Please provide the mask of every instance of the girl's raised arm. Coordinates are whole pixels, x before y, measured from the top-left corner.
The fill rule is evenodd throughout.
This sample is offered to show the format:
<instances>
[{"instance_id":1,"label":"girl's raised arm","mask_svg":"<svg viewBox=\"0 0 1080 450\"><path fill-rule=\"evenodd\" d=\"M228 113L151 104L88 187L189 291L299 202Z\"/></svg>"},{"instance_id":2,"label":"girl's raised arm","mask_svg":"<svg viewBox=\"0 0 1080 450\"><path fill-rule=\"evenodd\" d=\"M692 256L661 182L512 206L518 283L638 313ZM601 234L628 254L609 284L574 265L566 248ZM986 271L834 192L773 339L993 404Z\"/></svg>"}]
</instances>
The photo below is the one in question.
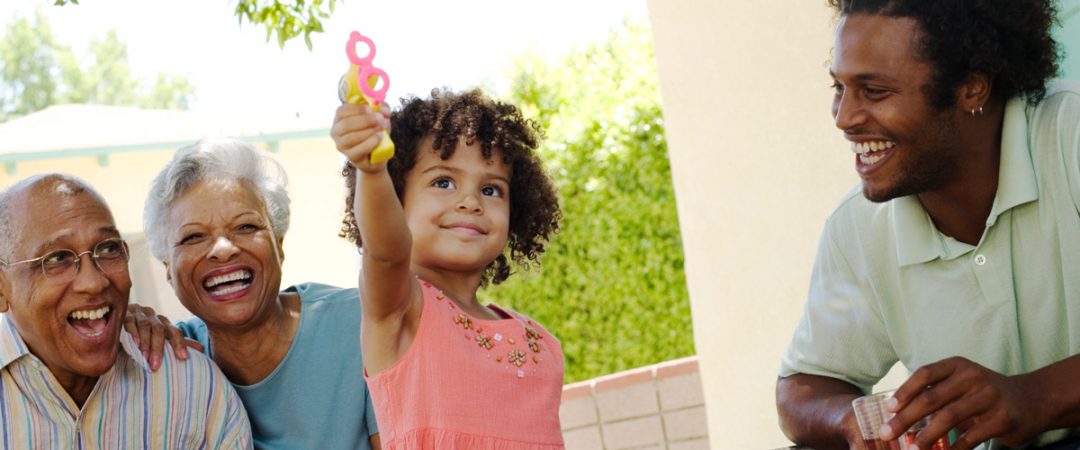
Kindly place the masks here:
<instances>
[{"instance_id":1,"label":"girl's raised arm","mask_svg":"<svg viewBox=\"0 0 1080 450\"><path fill-rule=\"evenodd\" d=\"M410 259L412 240L401 205L384 162L372 164L368 157L378 144L388 121L386 113L372 113L366 105L345 105L338 107L331 133L339 152L346 156L357 171L353 209L361 236L363 260L359 285L363 309L363 346L365 365L372 374L394 363L412 338L401 334L410 318L417 318L421 299L419 289L410 269Z\"/></svg>"}]
</instances>

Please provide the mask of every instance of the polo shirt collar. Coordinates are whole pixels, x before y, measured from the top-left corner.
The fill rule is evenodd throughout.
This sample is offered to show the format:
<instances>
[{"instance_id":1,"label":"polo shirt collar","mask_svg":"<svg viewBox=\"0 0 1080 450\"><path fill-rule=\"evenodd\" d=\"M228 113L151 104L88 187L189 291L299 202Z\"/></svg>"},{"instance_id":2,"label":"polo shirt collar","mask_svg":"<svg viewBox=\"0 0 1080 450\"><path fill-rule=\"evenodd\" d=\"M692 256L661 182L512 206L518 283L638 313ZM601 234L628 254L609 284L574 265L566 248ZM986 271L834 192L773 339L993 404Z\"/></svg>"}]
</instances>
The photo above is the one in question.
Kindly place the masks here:
<instances>
[{"instance_id":1,"label":"polo shirt collar","mask_svg":"<svg viewBox=\"0 0 1080 450\"><path fill-rule=\"evenodd\" d=\"M27 346L19 334L14 324L10 319L9 314L0 314L0 369L4 368L24 356L31 354ZM150 371L149 365L131 335L122 328L120 338L121 353L125 353L129 357L141 368L145 371Z\"/></svg>"},{"instance_id":2,"label":"polo shirt collar","mask_svg":"<svg viewBox=\"0 0 1080 450\"><path fill-rule=\"evenodd\" d=\"M993 225L1001 214L1012 208L1038 199L1036 176L1028 147L1028 110L1025 99L1013 98L1006 103L1002 130L998 188L987 223L988 228ZM938 258L945 258L952 253L947 251L949 238L941 234L935 227L915 195L895 199L889 202L896 237L898 262L900 266L923 263Z\"/></svg>"}]
</instances>

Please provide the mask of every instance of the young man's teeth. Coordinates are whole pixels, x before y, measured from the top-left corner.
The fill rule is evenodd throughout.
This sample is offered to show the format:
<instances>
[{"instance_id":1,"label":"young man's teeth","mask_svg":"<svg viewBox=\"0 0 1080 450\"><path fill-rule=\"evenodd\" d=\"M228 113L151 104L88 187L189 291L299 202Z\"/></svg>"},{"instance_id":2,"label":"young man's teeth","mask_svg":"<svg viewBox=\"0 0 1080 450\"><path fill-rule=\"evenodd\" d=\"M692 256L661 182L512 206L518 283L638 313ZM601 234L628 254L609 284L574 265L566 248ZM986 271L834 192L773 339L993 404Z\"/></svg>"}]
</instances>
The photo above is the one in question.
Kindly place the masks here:
<instances>
[{"instance_id":1,"label":"young man's teeth","mask_svg":"<svg viewBox=\"0 0 1080 450\"><path fill-rule=\"evenodd\" d=\"M866 165L871 165L883 158L883 155L872 155L864 153L858 155L860 162Z\"/></svg>"},{"instance_id":2,"label":"young man's teeth","mask_svg":"<svg viewBox=\"0 0 1080 450\"><path fill-rule=\"evenodd\" d=\"M873 142L852 143L851 146L853 152L861 155L882 150L889 149L895 146L895 142L889 141L871 141Z\"/></svg>"},{"instance_id":3,"label":"young man's teeth","mask_svg":"<svg viewBox=\"0 0 1080 450\"><path fill-rule=\"evenodd\" d=\"M86 310L74 311L68 316L73 319L94 320L100 319L111 310L109 306L105 306L95 310Z\"/></svg>"}]
</instances>

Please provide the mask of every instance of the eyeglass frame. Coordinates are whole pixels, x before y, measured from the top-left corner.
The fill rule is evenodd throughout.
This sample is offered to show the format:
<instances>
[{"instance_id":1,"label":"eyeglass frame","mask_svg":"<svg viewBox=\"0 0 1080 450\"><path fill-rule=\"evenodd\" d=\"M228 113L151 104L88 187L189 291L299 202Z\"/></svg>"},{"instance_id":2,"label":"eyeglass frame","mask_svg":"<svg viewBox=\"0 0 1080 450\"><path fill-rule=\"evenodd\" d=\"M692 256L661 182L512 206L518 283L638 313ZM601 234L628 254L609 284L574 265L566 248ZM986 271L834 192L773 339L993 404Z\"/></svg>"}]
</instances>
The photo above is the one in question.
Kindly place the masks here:
<instances>
[{"instance_id":1,"label":"eyeglass frame","mask_svg":"<svg viewBox=\"0 0 1080 450\"><path fill-rule=\"evenodd\" d=\"M28 263L40 261L39 268L43 276L51 282L61 283L69 281L75 278L81 269L82 255L90 254L94 266L103 274L118 273L119 270L111 271L107 271L100 265L98 252L101 245L110 242L118 242L120 246L125 268L130 260L130 252L129 247L126 241L119 237L113 237L104 239L98 242L89 250L80 253L70 249L61 249L50 251L45 254L38 257L16 262L9 263L0 258L0 265L7 267L11 267ZM63 252L76 255L73 262L75 270L69 275L58 278L49 276L45 267L45 261L48 257Z\"/></svg>"}]
</instances>

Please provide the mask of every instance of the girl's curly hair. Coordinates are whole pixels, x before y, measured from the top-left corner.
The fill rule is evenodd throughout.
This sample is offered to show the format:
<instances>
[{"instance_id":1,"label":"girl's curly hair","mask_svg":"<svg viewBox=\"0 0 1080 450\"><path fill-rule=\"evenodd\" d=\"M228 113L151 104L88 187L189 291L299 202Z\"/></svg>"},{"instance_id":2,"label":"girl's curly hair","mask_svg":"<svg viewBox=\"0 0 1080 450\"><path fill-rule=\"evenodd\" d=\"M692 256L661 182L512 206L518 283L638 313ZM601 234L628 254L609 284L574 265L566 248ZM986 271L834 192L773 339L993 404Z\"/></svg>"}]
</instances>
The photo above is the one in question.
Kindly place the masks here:
<instances>
[{"instance_id":1,"label":"girl's curly hair","mask_svg":"<svg viewBox=\"0 0 1080 450\"><path fill-rule=\"evenodd\" d=\"M922 35L919 44L919 53L934 68L935 78L927 93L932 104L940 110L955 104L954 90L971 73L983 73L993 78L992 92L1004 100L1022 94L1030 103L1037 103L1045 94L1045 82L1058 74L1057 46L1050 33L1056 14L1052 0L828 0L841 15L866 14L913 18L920 24Z\"/></svg>"},{"instance_id":2,"label":"girl's curly hair","mask_svg":"<svg viewBox=\"0 0 1080 450\"><path fill-rule=\"evenodd\" d=\"M452 156L461 138L468 146L479 141L483 157L489 160L497 150L504 163L511 167L509 222L507 250L486 267L481 283L499 284L511 275L510 260L525 268L537 263L548 239L558 232L561 213L555 189L535 151L543 137L543 131L535 121L527 119L512 105L491 99L477 89L459 93L435 89L427 100L412 96L402 100L402 106L391 113L391 137L395 144L395 156L389 160L387 168L399 200L403 200L406 177L416 163L424 138L432 137L432 150L445 160ZM355 193L356 169L346 162L341 171L347 190L342 230L338 234L362 248L362 242L352 209Z\"/></svg>"}]
</instances>

